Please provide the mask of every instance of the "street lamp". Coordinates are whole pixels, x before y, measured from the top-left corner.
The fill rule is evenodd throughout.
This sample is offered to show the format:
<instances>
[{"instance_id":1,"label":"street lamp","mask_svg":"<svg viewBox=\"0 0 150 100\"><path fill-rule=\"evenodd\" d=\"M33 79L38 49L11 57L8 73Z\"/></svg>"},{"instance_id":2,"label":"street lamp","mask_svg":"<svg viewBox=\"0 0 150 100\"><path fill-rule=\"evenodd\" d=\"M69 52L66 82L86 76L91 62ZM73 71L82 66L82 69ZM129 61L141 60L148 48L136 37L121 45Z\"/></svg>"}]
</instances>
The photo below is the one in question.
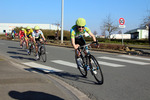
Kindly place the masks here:
<instances>
[{"instance_id":1,"label":"street lamp","mask_svg":"<svg viewBox=\"0 0 150 100\"><path fill-rule=\"evenodd\" d=\"M62 0L62 4L61 13L61 43L63 43L63 21L64 9L64 0Z\"/></svg>"}]
</instances>

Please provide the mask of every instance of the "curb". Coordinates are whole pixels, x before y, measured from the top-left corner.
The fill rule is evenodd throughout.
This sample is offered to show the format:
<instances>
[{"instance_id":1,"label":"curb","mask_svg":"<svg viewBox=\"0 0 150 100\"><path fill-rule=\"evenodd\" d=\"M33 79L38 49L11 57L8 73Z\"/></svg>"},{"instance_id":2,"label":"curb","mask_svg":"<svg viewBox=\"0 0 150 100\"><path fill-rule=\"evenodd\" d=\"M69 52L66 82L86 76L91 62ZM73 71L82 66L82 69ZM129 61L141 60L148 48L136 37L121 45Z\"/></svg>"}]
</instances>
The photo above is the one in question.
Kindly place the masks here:
<instances>
[{"instance_id":1,"label":"curb","mask_svg":"<svg viewBox=\"0 0 150 100\"><path fill-rule=\"evenodd\" d=\"M88 96L76 88L66 82L62 80L58 77L53 75L54 74L48 74L46 73L39 69L34 68L34 69L36 72L40 72L40 73L36 73L40 75L44 75L44 76L49 78L54 84L54 85L64 92L65 92L65 93L68 97L69 98L71 99L69 100L91 100ZM1 54L0 53L0 57L2 57L2 60L7 60L9 64L10 63L14 65L17 64L17 66L22 66L30 68L32 68L32 67L25 65L21 63L17 62L18 61L12 58L7 57ZM41 73L42 73L43 74L39 74ZM45 73L45 76L44 74Z\"/></svg>"}]
</instances>

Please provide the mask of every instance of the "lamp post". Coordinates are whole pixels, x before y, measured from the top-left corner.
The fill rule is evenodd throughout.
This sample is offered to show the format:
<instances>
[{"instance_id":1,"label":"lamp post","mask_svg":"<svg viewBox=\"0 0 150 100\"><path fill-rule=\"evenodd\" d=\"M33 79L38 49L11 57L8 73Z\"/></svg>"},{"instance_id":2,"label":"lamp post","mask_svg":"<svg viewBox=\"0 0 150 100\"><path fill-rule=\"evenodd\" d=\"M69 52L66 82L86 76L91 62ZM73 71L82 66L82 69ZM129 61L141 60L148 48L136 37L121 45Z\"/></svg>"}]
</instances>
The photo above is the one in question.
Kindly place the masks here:
<instances>
[{"instance_id":1,"label":"lamp post","mask_svg":"<svg viewBox=\"0 0 150 100\"><path fill-rule=\"evenodd\" d=\"M64 10L64 0L62 0L62 4L61 13L61 43L63 43L63 22Z\"/></svg>"}]
</instances>

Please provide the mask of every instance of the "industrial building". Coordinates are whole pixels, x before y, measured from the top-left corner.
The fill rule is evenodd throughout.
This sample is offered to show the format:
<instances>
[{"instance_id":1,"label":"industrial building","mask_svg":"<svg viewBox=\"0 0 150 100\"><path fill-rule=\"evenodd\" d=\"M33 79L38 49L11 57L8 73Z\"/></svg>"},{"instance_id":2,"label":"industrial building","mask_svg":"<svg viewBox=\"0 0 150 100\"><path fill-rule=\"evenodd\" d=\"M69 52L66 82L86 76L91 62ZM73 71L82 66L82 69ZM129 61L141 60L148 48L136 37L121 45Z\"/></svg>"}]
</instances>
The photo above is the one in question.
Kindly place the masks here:
<instances>
[{"instance_id":1,"label":"industrial building","mask_svg":"<svg viewBox=\"0 0 150 100\"><path fill-rule=\"evenodd\" d=\"M148 27L144 28L139 28L131 30L123 34L131 34L131 39L148 39L148 33L149 35Z\"/></svg>"},{"instance_id":2,"label":"industrial building","mask_svg":"<svg viewBox=\"0 0 150 100\"><path fill-rule=\"evenodd\" d=\"M60 29L59 30L61 29L59 26L51 24L36 24L22 23L0 23L0 34L4 34L6 32L7 33L11 33L12 29L16 28L17 27L22 27L27 28L25 27L30 26L32 28L33 28L38 25L40 28L41 29L45 29L56 30Z\"/></svg>"}]
</instances>

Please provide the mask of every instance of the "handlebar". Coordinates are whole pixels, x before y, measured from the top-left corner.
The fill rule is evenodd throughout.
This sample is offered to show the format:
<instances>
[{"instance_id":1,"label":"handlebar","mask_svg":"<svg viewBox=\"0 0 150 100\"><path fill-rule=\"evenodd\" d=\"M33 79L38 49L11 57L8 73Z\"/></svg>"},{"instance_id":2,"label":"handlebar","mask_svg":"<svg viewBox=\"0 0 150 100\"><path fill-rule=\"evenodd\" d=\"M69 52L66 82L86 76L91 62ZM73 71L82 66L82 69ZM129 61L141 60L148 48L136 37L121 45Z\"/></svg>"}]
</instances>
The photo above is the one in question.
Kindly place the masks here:
<instances>
[{"instance_id":1,"label":"handlebar","mask_svg":"<svg viewBox=\"0 0 150 100\"><path fill-rule=\"evenodd\" d=\"M99 45L98 40L96 41L94 41L85 45L81 46L78 47L78 50L82 48L84 48L92 44L96 43L96 45Z\"/></svg>"}]
</instances>

